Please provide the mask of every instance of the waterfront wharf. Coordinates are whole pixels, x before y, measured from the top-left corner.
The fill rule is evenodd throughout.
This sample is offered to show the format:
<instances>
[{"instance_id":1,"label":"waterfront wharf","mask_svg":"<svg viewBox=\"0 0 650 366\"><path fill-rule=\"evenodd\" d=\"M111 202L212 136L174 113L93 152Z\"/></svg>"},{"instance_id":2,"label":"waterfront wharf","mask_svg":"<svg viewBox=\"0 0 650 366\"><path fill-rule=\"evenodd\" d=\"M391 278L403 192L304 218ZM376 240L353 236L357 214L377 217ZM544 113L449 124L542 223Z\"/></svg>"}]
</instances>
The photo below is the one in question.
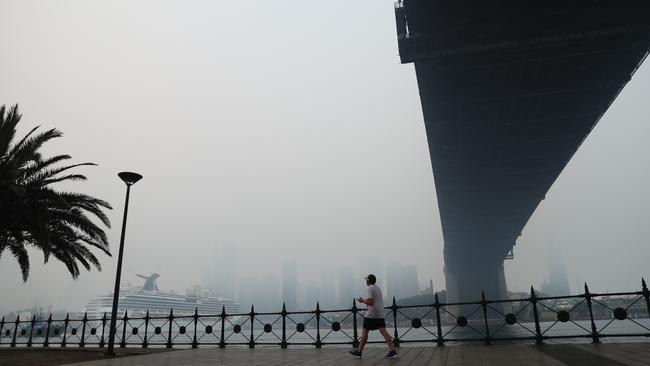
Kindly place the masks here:
<instances>
[{"instance_id":1,"label":"waterfront wharf","mask_svg":"<svg viewBox=\"0 0 650 366\"><path fill-rule=\"evenodd\" d=\"M352 358L348 353L349 348L298 348L284 349L273 347L260 347L253 349L235 347L226 349L212 348L204 348L163 352L137 356L99 360L73 364L77 366L154 366L191 365L196 366L211 365L327 365L346 366L369 365L424 365L447 366L485 366L489 365L510 366L625 366L650 365L650 347L648 343L603 343L597 344L491 345L492 346L460 344L440 347L432 346L404 346L399 348L399 358L391 360L383 358L386 352L384 347L373 346L366 349L362 360Z\"/></svg>"}]
</instances>

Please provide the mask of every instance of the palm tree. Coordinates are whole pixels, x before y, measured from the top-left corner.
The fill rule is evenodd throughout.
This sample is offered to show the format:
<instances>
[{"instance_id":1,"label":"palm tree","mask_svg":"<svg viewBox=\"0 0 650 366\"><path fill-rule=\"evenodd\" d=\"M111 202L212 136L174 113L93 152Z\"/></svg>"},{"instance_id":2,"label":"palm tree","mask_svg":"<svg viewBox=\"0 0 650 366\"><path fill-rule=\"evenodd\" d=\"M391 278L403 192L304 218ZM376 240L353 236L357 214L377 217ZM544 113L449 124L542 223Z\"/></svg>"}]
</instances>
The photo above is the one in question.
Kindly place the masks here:
<instances>
[{"instance_id":1,"label":"palm tree","mask_svg":"<svg viewBox=\"0 0 650 366\"><path fill-rule=\"evenodd\" d=\"M30 267L28 248L37 248L43 252L45 264L51 255L64 263L74 279L80 274L79 264L90 271L92 266L101 271L100 262L90 249L94 246L110 256L107 236L101 227L92 221L91 216L110 229L110 222L102 209L113 209L107 202L85 194L59 191L54 189L53 185L60 182L86 180L84 175L71 173L70 170L77 167L96 164L86 163L61 166L58 164L72 158L66 154L45 158L38 152L45 142L63 136L60 131L53 129L42 132L37 132L40 126L35 127L21 139L14 143L16 135L16 127L21 118L16 104L7 111L4 105L0 109L0 256L6 249L16 258L22 273L23 281L27 280Z\"/></svg>"}]
</instances>

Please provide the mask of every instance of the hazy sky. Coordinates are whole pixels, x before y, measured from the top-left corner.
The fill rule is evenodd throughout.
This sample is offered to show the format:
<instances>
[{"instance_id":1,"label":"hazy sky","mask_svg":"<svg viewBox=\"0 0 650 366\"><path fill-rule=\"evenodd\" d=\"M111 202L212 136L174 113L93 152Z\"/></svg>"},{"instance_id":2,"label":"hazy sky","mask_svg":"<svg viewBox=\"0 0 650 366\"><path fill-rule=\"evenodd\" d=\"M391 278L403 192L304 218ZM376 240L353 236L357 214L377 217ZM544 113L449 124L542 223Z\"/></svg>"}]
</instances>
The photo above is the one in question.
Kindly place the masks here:
<instances>
[{"instance_id":1,"label":"hazy sky","mask_svg":"<svg viewBox=\"0 0 650 366\"><path fill-rule=\"evenodd\" d=\"M225 248L236 247L240 278L278 277L284 259L297 258L300 281L319 281L322 272L343 265L357 265L364 255L373 255L385 263L417 264L421 283L433 277L436 289L444 287L441 230L416 80L413 65L399 64L392 1L365 0L239 1L49 1L1 0L0 5L0 104L21 103L22 132L38 124L61 129L66 135L47 146L46 153L70 153L76 162L91 161L100 166L82 169L90 181L61 187L91 193L112 203L110 239L116 254L123 208L124 186L115 173L129 169L145 175L132 189L123 280L135 280L134 272L160 272L159 287L182 289L201 280L201 274ZM510 289L525 289L531 284L539 285L546 278L548 248L561 248L572 288L587 280L597 291L637 288L642 275L649 276L650 238L650 143L650 65L642 66L561 175L525 229L515 249L515 259L505 265ZM0 260L0 311L59 302L59 308L79 309L95 294L111 291L116 259L100 256L105 271L85 272L73 282L62 264L53 261L43 267L41 253L34 253L29 281L23 285L16 261L6 252Z\"/></svg>"}]
</instances>

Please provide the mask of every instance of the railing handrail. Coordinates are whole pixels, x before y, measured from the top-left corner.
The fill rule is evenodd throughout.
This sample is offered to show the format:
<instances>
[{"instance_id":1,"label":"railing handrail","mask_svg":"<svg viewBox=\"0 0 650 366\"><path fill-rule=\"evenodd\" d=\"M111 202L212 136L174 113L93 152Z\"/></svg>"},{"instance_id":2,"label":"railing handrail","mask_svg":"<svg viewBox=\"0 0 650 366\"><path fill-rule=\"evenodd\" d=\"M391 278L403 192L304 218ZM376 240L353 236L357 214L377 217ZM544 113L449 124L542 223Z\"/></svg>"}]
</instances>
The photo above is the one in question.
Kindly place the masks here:
<instances>
[{"instance_id":1,"label":"railing handrail","mask_svg":"<svg viewBox=\"0 0 650 366\"><path fill-rule=\"evenodd\" d=\"M437 293L432 294L434 302L424 304L399 304L393 296L391 305L383 307L393 330L395 347L404 342L434 342L441 346L449 342L472 342L479 341L489 344L494 341L535 340L539 345L548 339L591 338L594 344L607 337L650 337L650 325L646 326L630 318L628 312L634 305L645 306L644 316L650 317L650 292L643 278L641 291L605 293L591 293L586 285L583 294L560 296L537 296L532 286L529 297L506 299L490 299L484 292L479 301L451 302L440 302ZM284 303L280 312L256 312L254 306L247 312L227 313L224 305L220 314L200 313L197 307L191 315L174 315L173 308L168 315L150 316L148 309L145 316L129 316L127 312L118 318L117 333L120 347L135 345L145 347L158 346L191 345L194 349L200 345L218 345L221 349L228 345L248 345L251 349L258 345L279 345L284 348L290 345L312 345L319 348L324 345L343 344L358 345L358 317L366 308L359 308L354 299L350 308L321 309L318 302L314 310L287 310ZM61 347L76 345L82 348L92 343L104 348L106 327L110 319L105 312L101 318L89 318L86 312L82 318L71 318L69 313L62 319L53 319L51 313L46 320L33 314L29 318L9 320L4 317L0 318L0 346L50 347L54 337L61 337L55 341ZM615 320L629 319L644 330L639 333L604 333L605 329ZM546 334L558 322L571 322L578 327L578 333L557 335ZM518 324L529 332L521 336L504 336L498 334L504 326ZM424 328L432 337L424 339L403 339L411 330ZM450 333L459 328L468 327L475 332L474 336L457 338ZM558 319L544 330L539 316L554 314ZM521 323L517 318L531 304L533 319ZM567 309L549 303L557 300L574 300ZM348 340L344 341L328 339L332 333L342 331ZM623 307L605 304L605 299L623 301ZM519 305L518 310L506 312L503 304ZM597 305L609 311L609 317L602 317L604 309L597 313L594 309ZM296 333L305 333L305 339L298 341L293 338ZM595 322L602 319L610 321L599 329ZM575 310L584 304L589 312L582 314ZM230 340L236 333L242 337L239 341ZM400 323L409 329L400 334ZM571 320L571 312L578 313L578 319ZM575 321L588 321L589 325L582 326ZM426 327L435 324L436 329L432 332ZM453 328L443 332L443 324ZM266 333L272 340L260 339ZM409 312L423 310L425 315ZM528 328L526 324L534 324L534 330ZM504 324L491 324L500 319ZM144 328L144 334L140 335L140 328ZM273 327L281 325L281 331Z\"/></svg>"}]
</instances>

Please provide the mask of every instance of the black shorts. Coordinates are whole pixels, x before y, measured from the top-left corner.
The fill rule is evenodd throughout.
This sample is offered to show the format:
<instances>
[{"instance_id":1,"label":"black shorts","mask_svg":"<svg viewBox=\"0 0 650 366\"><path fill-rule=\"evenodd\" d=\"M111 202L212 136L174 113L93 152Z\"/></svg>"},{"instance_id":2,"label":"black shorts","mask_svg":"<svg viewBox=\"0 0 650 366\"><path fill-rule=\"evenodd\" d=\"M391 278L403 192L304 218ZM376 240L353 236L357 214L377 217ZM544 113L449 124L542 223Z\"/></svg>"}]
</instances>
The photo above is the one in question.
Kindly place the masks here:
<instances>
[{"instance_id":1,"label":"black shorts","mask_svg":"<svg viewBox=\"0 0 650 366\"><path fill-rule=\"evenodd\" d=\"M370 330L376 330L380 328L384 328L386 327L384 318L364 318L363 327L364 328Z\"/></svg>"}]
</instances>

